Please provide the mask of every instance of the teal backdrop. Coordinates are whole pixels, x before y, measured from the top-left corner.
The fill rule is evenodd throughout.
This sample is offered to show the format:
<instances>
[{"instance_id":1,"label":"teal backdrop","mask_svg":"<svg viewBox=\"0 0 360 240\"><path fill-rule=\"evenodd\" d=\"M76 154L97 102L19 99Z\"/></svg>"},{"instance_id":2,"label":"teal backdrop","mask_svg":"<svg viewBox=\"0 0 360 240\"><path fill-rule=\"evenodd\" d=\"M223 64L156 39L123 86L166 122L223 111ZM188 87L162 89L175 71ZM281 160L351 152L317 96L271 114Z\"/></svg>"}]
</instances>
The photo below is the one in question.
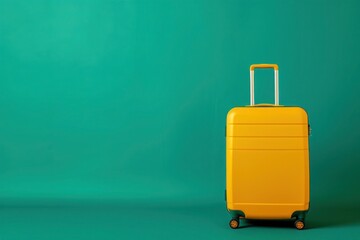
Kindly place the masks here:
<instances>
[{"instance_id":1,"label":"teal backdrop","mask_svg":"<svg viewBox=\"0 0 360 240\"><path fill-rule=\"evenodd\" d=\"M360 57L360 1L288 1L282 0L224 1L106 0L37 0L21 1L0 0L0 239L117 239L121 237L145 239L158 238L236 238L313 239L317 236L338 239L339 235L349 239L360 230L360 142L359 79ZM224 131L226 114L233 106L249 105L249 66L253 63L277 63L280 69L280 104L302 106L307 110L312 128L311 145L311 209L308 219L309 230L297 231L285 224L267 222L233 231L227 225L230 218L225 209L224 195L225 181L225 144ZM271 70L258 70L256 74L256 102L273 102L273 74Z\"/></svg>"}]
</instances>

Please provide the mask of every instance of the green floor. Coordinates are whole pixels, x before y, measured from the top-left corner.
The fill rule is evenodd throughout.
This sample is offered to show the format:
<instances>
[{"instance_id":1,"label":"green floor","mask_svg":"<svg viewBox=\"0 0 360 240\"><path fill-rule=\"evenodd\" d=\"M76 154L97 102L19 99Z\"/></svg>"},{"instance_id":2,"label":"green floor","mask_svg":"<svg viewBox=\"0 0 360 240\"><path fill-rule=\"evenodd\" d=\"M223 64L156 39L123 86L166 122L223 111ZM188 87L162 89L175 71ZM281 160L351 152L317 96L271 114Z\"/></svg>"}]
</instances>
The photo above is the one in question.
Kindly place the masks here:
<instances>
[{"instance_id":1,"label":"green floor","mask_svg":"<svg viewBox=\"0 0 360 240\"><path fill-rule=\"evenodd\" d=\"M118 202L106 203L94 202L90 203L82 202L64 204L56 203L49 203L41 205L33 204L1 207L0 226L0 239L129 239L267 239L321 239L339 239L339 235L344 239L358 239L360 232L359 208L355 206L346 206L335 208L331 206L321 208L317 206L308 217L307 221L308 229L301 231L295 230L290 222L254 222L236 230L232 230L227 226L229 218L222 203L205 204L197 203L148 203L140 202ZM334 210L330 213L329 208Z\"/></svg>"}]
</instances>

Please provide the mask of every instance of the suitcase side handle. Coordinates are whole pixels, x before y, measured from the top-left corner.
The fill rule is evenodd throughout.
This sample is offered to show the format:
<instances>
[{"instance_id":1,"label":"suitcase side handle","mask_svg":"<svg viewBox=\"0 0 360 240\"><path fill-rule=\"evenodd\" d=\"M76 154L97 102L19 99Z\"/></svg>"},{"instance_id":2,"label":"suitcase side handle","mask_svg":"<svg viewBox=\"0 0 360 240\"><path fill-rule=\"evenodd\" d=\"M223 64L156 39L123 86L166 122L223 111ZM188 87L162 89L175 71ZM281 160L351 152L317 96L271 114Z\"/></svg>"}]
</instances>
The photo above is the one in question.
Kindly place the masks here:
<instances>
[{"instance_id":1,"label":"suitcase side handle","mask_svg":"<svg viewBox=\"0 0 360 240\"><path fill-rule=\"evenodd\" d=\"M255 105L254 82L254 72L255 68L273 68L274 70L274 81L275 89L274 93L275 97L275 106L278 106L279 104L279 82L278 69L278 65L276 64L252 64L250 67L250 106L254 106Z\"/></svg>"}]
</instances>

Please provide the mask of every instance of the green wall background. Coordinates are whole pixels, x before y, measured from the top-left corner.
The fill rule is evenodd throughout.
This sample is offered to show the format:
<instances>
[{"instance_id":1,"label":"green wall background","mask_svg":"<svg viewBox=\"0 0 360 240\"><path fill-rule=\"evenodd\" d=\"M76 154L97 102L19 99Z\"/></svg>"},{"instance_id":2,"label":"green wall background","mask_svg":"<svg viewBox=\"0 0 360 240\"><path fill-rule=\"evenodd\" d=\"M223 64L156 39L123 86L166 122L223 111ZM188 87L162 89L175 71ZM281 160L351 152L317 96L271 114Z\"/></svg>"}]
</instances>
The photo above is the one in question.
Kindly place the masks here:
<instances>
[{"instance_id":1,"label":"green wall background","mask_svg":"<svg viewBox=\"0 0 360 240\"><path fill-rule=\"evenodd\" d=\"M280 68L280 102L285 105L303 106L308 112L313 132L311 139L311 196L313 216L324 206L326 211L341 206L351 212L359 213L360 191L359 105L360 29L360 2L354 1L169 1L162 0L146 1L99 1L58 1L48 0L14 1L0 0L0 201L3 206L90 201L137 202L141 204L152 202L213 203L220 208L224 207L225 166L225 146L224 131L226 112L235 106L247 105L249 101L249 65L253 63L278 63ZM256 102L273 102L272 71L264 70L256 73ZM226 226L228 218L224 209L219 210Z\"/></svg>"}]
</instances>

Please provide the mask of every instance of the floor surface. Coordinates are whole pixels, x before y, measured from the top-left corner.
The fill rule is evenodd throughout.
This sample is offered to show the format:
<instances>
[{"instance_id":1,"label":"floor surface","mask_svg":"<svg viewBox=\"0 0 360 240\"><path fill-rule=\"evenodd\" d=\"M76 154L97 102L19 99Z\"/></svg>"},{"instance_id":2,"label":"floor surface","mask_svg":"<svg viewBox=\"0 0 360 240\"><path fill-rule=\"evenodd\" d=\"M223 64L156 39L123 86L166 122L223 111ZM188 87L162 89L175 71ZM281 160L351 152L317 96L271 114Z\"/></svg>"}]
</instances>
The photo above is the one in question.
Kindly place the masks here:
<instances>
[{"instance_id":1,"label":"floor surface","mask_svg":"<svg viewBox=\"0 0 360 240\"><path fill-rule=\"evenodd\" d=\"M359 208L355 206L345 206L338 208L331 207L315 208L307 218L307 229L300 231L293 228L291 222L281 221L254 221L245 224L239 229L233 230L228 227L229 216L226 211L223 203L202 204L196 203L173 203L169 204L151 203L144 204L140 202L106 203L48 204L39 205L33 204L21 206L1 206L0 211L0 239L54 239L171 239L210 239L321 239L339 239L339 235L344 239L360 239L360 229Z\"/></svg>"}]
</instances>

